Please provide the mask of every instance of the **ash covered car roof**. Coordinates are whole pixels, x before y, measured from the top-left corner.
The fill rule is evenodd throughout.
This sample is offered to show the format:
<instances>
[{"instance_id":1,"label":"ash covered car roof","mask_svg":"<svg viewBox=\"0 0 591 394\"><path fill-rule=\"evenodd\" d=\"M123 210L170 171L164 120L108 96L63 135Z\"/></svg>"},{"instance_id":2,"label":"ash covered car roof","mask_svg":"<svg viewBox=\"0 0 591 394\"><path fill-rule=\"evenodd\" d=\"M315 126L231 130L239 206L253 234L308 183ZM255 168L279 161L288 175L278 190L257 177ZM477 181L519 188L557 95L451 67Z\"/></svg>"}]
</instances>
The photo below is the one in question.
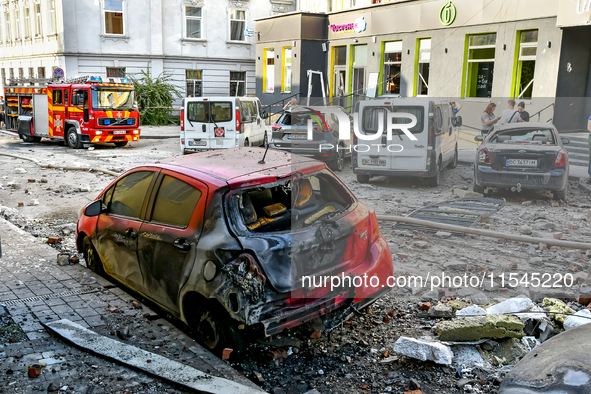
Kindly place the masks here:
<instances>
[{"instance_id":1,"label":"ash covered car roof","mask_svg":"<svg viewBox=\"0 0 591 394\"><path fill-rule=\"evenodd\" d=\"M513 123L500 125L496 125L493 132L521 129L557 129L552 123L542 122L522 122L520 123Z\"/></svg>"},{"instance_id":2,"label":"ash covered car roof","mask_svg":"<svg viewBox=\"0 0 591 394\"><path fill-rule=\"evenodd\" d=\"M164 165L181 167L211 175L217 178L233 183L270 176L278 176L287 175L301 169L312 167L324 168L325 164L316 160L287 152L272 149L268 150L263 164L259 163L265 154L265 148L257 147L241 147L236 148L205 152L176 157L160 162Z\"/></svg>"}]
</instances>

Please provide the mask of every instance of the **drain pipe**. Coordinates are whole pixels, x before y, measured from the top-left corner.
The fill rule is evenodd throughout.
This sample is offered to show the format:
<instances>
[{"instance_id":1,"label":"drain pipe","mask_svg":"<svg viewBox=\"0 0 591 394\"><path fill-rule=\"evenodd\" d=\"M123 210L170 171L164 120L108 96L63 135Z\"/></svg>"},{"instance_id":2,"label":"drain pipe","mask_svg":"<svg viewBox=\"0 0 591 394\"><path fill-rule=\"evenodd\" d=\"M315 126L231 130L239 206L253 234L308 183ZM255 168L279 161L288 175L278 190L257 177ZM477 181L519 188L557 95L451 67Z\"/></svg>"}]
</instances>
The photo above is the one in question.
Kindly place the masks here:
<instances>
[{"instance_id":1,"label":"drain pipe","mask_svg":"<svg viewBox=\"0 0 591 394\"><path fill-rule=\"evenodd\" d=\"M405 223L448 231L457 232L481 236L501 239L532 244L543 243L552 246L562 247L572 249L591 250L591 243L576 242L553 239L547 239L514 234L509 234L488 230L464 227L460 226L433 222L414 218L399 216L376 215L379 221L398 222Z\"/></svg>"}]
</instances>

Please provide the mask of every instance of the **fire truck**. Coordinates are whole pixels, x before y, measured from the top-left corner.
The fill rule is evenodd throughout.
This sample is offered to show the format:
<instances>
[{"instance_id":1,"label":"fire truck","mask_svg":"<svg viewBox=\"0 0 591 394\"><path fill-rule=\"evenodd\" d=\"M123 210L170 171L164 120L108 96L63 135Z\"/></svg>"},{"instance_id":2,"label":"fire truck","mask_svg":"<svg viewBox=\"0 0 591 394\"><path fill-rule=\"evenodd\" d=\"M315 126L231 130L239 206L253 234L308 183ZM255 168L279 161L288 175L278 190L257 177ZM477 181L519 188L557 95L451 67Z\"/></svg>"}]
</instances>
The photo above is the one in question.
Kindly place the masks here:
<instances>
[{"instance_id":1,"label":"fire truck","mask_svg":"<svg viewBox=\"0 0 591 394\"><path fill-rule=\"evenodd\" d=\"M81 77L67 80L47 79L12 79L4 89L6 130L17 133L24 142L38 142L43 138L62 140L73 149L79 149L97 143L113 143L119 147L125 146L131 141L138 141L140 136L140 116L134 87L130 80L125 78L109 78L105 81L100 77Z\"/></svg>"}]
</instances>

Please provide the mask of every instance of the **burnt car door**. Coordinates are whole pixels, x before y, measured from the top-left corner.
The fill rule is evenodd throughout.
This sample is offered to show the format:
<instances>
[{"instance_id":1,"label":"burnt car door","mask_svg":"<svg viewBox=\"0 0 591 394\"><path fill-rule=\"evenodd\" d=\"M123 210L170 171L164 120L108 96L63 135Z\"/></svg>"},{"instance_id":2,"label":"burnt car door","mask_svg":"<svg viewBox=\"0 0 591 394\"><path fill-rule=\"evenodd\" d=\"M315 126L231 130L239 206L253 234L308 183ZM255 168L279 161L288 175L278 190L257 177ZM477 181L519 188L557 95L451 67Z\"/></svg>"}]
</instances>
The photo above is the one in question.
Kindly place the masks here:
<instances>
[{"instance_id":1,"label":"burnt car door","mask_svg":"<svg viewBox=\"0 0 591 394\"><path fill-rule=\"evenodd\" d=\"M107 273L128 286L138 291L142 289L143 280L137 257L137 235L146 209L148 192L156 178L156 172L147 170L141 170L132 173L122 178L103 195L103 202L107 208L106 213L99 216L97 221L96 238L94 244L103 262L104 269Z\"/></svg>"},{"instance_id":2,"label":"burnt car door","mask_svg":"<svg viewBox=\"0 0 591 394\"><path fill-rule=\"evenodd\" d=\"M147 209L147 221L142 223L138 236L138 257L141 268L144 273L144 294L171 310L179 312L179 291L188 278L194 263L197 243L201 234L203 222L203 214L206 205L207 187L204 183L189 177L174 172L163 170L158 178Z\"/></svg>"}]
</instances>

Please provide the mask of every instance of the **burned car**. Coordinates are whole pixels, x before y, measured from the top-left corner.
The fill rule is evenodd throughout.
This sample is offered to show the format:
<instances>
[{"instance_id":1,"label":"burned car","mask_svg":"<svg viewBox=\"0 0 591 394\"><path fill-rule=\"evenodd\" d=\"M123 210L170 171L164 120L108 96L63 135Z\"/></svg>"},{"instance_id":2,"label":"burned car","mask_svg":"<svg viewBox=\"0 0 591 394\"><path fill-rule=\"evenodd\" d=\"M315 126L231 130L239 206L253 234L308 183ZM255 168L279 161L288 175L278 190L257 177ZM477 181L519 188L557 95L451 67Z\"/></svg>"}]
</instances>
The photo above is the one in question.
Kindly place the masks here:
<instances>
[{"instance_id":1,"label":"burned car","mask_svg":"<svg viewBox=\"0 0 591 394\"><path fill-rule=\"evenodd\" d=\"M569 168L567 152L563 145L570 143L568 139L560 137L554 125L547 123L515 123L496 127L494 131L485 136L477 136L475 140L483 142L477 149L474 171L474 178L473 191L483 193L487 187L502 188L508 188L514 191L519 191L523 189L542 189L552 191L555 199L566 200Z\"/></svg>"},{"instance_id":2,"label":"burned car","mask_svg":"<svg viewBox=\"0 0 591 394\"><path fill-rule=\"evenodd\" d=\"M244 147L174 158L162 163L134 168L113 181L95 200L83 208L78 222L76 240L89 268L106 274L155 303L193 328L203 343L216 353L228 346L240 354L245 332L269 336L319 317L344 316L371 303L389 290L386 279L393 274L393 261L387 242L380 232L374 211L357 200L347 188L322 162L270 149ZM355 280L365 276L378 278L370 285ZM331 277L343 278L338 285L325 281Z\"/></svg>"}]
</instances>

